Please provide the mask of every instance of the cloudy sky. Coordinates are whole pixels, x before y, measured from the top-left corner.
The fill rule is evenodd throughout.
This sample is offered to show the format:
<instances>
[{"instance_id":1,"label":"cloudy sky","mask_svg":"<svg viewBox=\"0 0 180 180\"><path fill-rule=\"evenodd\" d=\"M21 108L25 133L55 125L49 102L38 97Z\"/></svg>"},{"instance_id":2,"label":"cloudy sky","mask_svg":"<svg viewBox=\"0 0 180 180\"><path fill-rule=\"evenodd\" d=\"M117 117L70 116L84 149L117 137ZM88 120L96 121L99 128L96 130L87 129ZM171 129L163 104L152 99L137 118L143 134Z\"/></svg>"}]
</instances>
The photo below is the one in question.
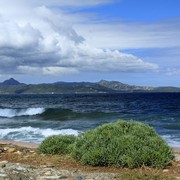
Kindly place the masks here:
<instances>
[{"instance_id":1,"label":"cloudy sky","mask_svg":"<svg viewBox=\"0 0 180 180\"><path fill-rule=\"evenodd\" d=\"M111 80L117 80L127 84L154 86L180 86L180 0L93 0L89 1L81 0L14 0L10 2L6 0L0 0L0 81L13 77L22 82L29 83L34 83L62 81L98 81L102 79Z\"/></svg>"}]
</instances>

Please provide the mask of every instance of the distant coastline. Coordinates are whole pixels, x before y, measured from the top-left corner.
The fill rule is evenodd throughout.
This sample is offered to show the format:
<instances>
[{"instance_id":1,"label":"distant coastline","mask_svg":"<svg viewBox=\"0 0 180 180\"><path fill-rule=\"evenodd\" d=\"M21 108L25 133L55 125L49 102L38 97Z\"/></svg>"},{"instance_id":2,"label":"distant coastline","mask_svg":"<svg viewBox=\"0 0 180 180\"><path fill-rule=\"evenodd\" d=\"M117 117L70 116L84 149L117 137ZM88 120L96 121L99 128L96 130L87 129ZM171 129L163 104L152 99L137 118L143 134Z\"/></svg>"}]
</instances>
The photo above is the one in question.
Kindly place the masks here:
<instances>
[{"instance_id":1,"label":"distant coastline","mask_svg":"<svg viewBox=\"0 0 180 180\"><path fill-rule=\"evenodd\" d=\"M126 84L116 81L110 81L102 80L98 82L58 82L46 84L27 84L21 83L18 81L12 78L9 79L4 81L0 83L0 94L67 94L71 93L75 94L86 93L122 93L147 92L180 92L180 87L158 87L142 86L130 85Z\"/></svg>"}]
</instances>

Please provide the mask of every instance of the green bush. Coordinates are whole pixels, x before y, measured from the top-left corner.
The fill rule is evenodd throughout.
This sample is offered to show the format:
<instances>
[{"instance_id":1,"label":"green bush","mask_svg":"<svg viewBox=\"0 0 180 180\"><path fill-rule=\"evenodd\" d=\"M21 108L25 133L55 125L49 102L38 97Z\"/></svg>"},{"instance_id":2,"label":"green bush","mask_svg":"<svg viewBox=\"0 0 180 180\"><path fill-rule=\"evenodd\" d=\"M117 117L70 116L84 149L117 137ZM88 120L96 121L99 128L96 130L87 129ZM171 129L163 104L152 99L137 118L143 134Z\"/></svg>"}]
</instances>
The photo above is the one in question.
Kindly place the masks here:
<instances>
[{"instance_id":1,"label":"green bush","mask_svg":"<svg viewBox=\"0 0 180 180\"><path fill-rule=\"evenodd\" d=\"M76 137L72 135L58 135L54 136L51 136L47 138L43 141L39 147L39 149L38 149L41 153L50 154L67 154L71 152L73 150L71 150L76 139Z\"/></svg>"},{"instance_id":2,"label":"green bush","mask_svg":"<svg viewBox=\"0 0 180 180\"><path fill-rule=\"evenodd\" d=\"M154 129L147 125L137 122L118 121L118 122L106 124L96 128L97 129L87 131L86 133L80 134L75 143L73 151L73 154L76 160L80 161L81 163L96 166L107 166L128 167L133 168L145 166L156 167L162 168L168 165L174 157L171 148L167 144L161 137L157 135Z\"/></svg>"}]
</instances>

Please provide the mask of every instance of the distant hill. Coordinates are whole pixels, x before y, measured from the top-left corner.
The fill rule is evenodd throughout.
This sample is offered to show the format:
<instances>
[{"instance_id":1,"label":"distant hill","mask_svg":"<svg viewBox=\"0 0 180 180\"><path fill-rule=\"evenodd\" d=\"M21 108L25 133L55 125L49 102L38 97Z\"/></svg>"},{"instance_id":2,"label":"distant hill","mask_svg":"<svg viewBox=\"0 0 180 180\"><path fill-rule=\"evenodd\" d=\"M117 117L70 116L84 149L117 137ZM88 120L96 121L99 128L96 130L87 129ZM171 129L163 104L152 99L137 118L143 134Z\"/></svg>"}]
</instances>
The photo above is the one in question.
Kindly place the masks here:
<instances>
[{"instance_id":1,"label":"distant hill","mask_svg":"<svg viewBox=\"0 0 180 180\"><path fill-rule=\"evenodd\" d=\"M131 92L180 92L180 88L176 87L158 87L138 86L125 84L117 81L110 81L102 80L98 82L94 83L90 82L57 82L50 84L27 84L21 83L16 80L12 78L10 79L3 81L5 82L0 83L0 94L55 94L84 93L110 93Z\"/></svg>"},{"instance_id":2,"label":"distant hill","mask_svg":"<svg viewBox=\"0 0 180 180\"><path fill-rule=\"evenodd\" d=\"M3 81L5 82L0 83L0 85L9 85L7 86L11 85L9 86L14 85L24 85L24 84L19 82L13 78L10 78L10 79Z\"/></svg>"},{"instance_id":3,"label":"distant hill","mask_svg":"<svg viewBox=\"0 0 180 180\"><path fill-rule=\"evenodd\" d=\"M116 81L110 81L102 80L98 82L98 84L104 87L106 87L113 90L118 91L129 91L127 92L131 91L129 92L133 91L131 92L138 91L150 91L154 89L153 87L139 86L130 85L126 84Z\"/></svg>"}]
</instances>

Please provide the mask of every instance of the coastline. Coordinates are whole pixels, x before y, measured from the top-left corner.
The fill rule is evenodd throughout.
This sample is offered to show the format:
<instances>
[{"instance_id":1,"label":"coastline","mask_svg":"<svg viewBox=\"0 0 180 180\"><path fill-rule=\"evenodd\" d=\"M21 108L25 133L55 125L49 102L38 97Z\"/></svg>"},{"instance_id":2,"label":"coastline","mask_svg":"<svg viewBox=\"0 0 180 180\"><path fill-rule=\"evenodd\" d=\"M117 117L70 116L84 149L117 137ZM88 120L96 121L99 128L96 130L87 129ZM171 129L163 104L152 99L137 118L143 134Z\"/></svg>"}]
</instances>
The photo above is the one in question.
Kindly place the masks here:
<instances>
[{"instance_id":1,"label":"coastline","mask_svg":"<svg viewBox=\"0 0 180 180\"><path fill-rule=\"evenodd\" d=\"M21 147L33 149L37 149L38 148L40 144L33 143L29 142L24 142L9 140L0 140L0 144L5 145L13 145ZM170 147L172 148L174 153L176 154L180 154L180 147Z\"/></svg>"},{"instance_id":2,"label":"coastline","mask_svg":"<svg viewBox=\"0 0 180 180\"><path fill-rule=\"evenodd\" d=\"M39 146L39 144L27 142L23 142L10 140L0 140L0 144L5 145L14 145L20 147L33 149L37 149Z\"/></svg>"}]
</instances>

